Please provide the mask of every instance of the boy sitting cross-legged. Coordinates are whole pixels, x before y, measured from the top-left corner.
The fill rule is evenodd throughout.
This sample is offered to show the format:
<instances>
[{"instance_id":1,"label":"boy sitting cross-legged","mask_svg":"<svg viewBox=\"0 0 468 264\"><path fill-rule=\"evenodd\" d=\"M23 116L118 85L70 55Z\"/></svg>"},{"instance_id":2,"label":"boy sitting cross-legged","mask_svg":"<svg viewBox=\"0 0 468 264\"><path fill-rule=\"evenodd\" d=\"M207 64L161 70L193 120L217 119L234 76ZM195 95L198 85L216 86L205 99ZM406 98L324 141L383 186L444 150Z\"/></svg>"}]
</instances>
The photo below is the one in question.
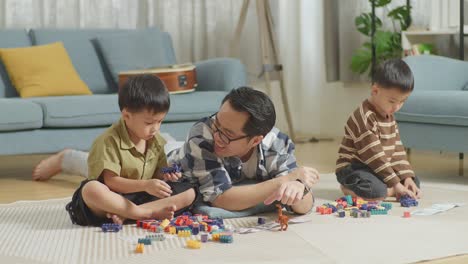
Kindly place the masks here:
<instances>
[{"instance_id":1,"label":"boy sitting cross-legged","mask_svg":"<svg viewBox=\"0 0 468 264\"><path fill-rule=\"evenodd\" d=\"M129 79L127 83L120 88L118 97L121 114L121 119L109 128L93 142L88 159L89 178L83 181L74 194L72 200L66 207L73 223L81 225L91 225L98 226L106 222L122 223L125 219L172 218L174 214L191 207L197 194L189 183L175 182L181 177L180 173L161 174L161 168L168 166L163 148L165 141L158 133L162 122L170 108L170 100L168 92L162 81L156 77L149 75L143 75Z\"/></svg>"},{"instance_id":2,"label":"boy sitting cross-legged","mask_svg":"<svg viewBox=\"0 0 468 264\"><path fill-rule=\"evenodd\" d=\"M413 198L421 198L421 192L418 179L415 175L407 158L406 152L402 144L397 124L393 114L400 109L413 90L414 82L412 73L408 65L402 59L393 59L383 62L376 70L371 89L371 95L350 116L345 126L345 133L339 151L336 173L337 179L344 194L358 196L368 200L381 200L393 196L398 198L404 195L408 195Z\"/></svg>"}]
</instances>

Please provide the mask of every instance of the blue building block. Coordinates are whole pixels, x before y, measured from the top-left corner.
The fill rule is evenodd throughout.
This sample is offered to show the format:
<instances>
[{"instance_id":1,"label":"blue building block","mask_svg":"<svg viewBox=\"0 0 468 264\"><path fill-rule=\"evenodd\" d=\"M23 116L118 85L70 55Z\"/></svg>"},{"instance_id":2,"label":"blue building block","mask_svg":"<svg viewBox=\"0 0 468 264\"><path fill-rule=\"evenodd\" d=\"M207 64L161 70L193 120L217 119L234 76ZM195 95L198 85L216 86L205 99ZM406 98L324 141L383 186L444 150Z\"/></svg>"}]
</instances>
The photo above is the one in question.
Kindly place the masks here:
<instances>
[{"instance_id":1,"label":"blue building block","mask_svg":"<svg viewBox=\"0 0 468 264\"><path fill-rule=\"evenodd\" d=\"M113 223L106 223L102 224L101 228L103 232L118 232L122 229L122 225Z\"/></svg>"},{"instance_id":2,"label":"blue building block","mask_svg":"<svg viewBox=\"0 0 468 264\"><path fill-rule=\"evenodd\" d=\"M418 206L418 202L417 200L405 195L400 198L400 202L401 206L406 207Z\"/></svg>"},{"instance_id":3,"label":"blue building block","mask_svg":"<svg viewBox=\"0 0 468 264\"><path fill-rule=\"evenodd\" d=\"M170 167L163 167L161 170L161 172L165 174L168 173L177 173L181 172L181 166L175 163Z\"/></svg>"}]
</instances>

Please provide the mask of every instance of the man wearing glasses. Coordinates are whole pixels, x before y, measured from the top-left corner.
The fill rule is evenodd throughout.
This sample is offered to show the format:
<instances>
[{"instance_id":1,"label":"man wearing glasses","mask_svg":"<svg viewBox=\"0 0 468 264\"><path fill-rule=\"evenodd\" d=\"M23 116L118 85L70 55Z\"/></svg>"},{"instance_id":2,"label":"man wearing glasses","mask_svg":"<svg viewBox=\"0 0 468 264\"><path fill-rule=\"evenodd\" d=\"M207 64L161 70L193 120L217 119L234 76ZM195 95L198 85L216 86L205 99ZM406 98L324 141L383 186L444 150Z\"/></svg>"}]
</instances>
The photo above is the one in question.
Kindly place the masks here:
<instances>
[{"instance_id":1,"label":"man wearing glasses","mask_svg":"<svg viewBox=\"0 0 468 264\"><path fill-rule=\"evenodd\" d=\"M319 174L315 169L306 167L298 167L294 154L294 144L287 136L274 127L276 117L274 105L267 95L248 87L241 87L231 91L224 99L218 112L209 117L200 120L191 129L188 137L182 148L169 153L167 161L180 163L184 172L184 176L194 181L198 186L203 200L213 206L233 211L238 211L253 207L261 203L270 204L277 201L289 206L294 212L302 214L309 212L313 205L313 197L309 187L318 182ZM247 180L255 180L255 184L237 185Z\"/></svg>"}]
</instances>

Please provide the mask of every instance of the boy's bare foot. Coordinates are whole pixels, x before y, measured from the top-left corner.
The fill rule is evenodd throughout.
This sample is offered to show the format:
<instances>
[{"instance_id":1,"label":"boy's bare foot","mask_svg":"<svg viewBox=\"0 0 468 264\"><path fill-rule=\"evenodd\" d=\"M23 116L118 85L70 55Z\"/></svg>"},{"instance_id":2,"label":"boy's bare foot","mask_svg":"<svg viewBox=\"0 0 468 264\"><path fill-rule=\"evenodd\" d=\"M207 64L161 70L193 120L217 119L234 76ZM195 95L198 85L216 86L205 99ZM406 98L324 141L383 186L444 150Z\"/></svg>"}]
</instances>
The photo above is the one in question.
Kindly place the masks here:
<instances>
[{"instance_id":1,"label":"boy's bare foot","mask_svg":"<svg viewBox=\"0 0 468 264\"><path fill-rule=\"evenodd\" d=\"M174 213L176 210L176 206L174 205L170 206L168 206L161 209L162 210L154 211L151 218L152 218L160 220L167 219L171 219L174 217Z\"/></svg>"},{"instance_id":2,"label":"boy's bare foot","mask_svg":"<svg viewBox=\"0 0 468 264\"><path fill-rule=\"evenodd\" d=\"M357 197L357 195L352 191L346 188L342 185L340 185L340 188L344 195L351 195L353 197Z\"/></svg>"},{"instance_id":3,"label":"boy's bare foot","mask_svg":"<svg viewBox=\"0 0 468 264\"><path fill-rule=\"evenodd\" d=\"M353 197L359 197L358 195L357 195L352 191L346 188L342 185L340 185L340 187L344 195L351 195ZM365 198L361 197L359 198L361 198L366 201L373 202L382 201L386 198L385 197L375 198Z\"/></svg>"},{"instance_id":4,"label":"boy's bare foot","mask_svg":"<svg viewBox=\"0 0 468 264\"><path fill-rule=\"evenodd\" d=\"M113 223L123 225L123 223L124 223L126 219L120 216L113 214L108 213L106 214L107 218L109 218L113 220Z\"/></svg>"},{"instance_id":5,"label":"boy's bare foot","mask_svg":"<svg viewBox=\"0 0 468 264\"><path fill-rule=\"evenodd\" d=\"M57 174L61 172L62 169L61 166L64 154L69 151L71 150L68 149L64 149L58 153L51 156L41 161L40 162L34 169L32 175L32 179L38 181L45 181L49 179Z\"/></svg>"}]
</instances>

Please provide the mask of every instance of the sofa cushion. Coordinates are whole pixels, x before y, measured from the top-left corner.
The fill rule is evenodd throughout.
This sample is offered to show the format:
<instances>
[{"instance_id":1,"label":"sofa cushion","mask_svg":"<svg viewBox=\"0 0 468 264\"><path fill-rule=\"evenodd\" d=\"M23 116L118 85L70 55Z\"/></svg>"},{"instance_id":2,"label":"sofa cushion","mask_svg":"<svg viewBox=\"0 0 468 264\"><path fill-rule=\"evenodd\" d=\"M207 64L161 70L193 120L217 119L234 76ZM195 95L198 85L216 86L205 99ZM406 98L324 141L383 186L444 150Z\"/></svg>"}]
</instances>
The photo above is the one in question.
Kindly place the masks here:
<instances>
[{"instance_id":1,"label":"sofa cushion","mask_svg":"<svg viewBox=\"0 0 468 264\"><path fill-rule=\"evenodd\" d=\"M132 31L96 37L96 40L103 55L104 60L110 71L115 82L118 83L118 76L120 72L134 70L147 69L161 66L170 65L175 63L170 57L166 50L164 43L164 37L159 30L155 29L150 33L143 31Z\"/></svg>"},{"instance_id":2,"label":"sofa cushion","mask_svg":"<svg viewBox=\"0 0 468 264\"><path fill-rule=\"evenodd\" d=\"M65 127L82 127L105 126L111 125L120 118L120 111L118 105L117 94L102 94L100 95L68 96L58 97L53 97L31 98L30 100L41 105L43 109L44 117L44 127L52 128Z\"/></svg>"},{"instance_id":3,"label":"sofa cushion","mask_svg":"<svg viewBox=\"0 0 468 264\"><path fill-rule=\"evenodd\" d=\"M44 116L44 127L52 128L69 127L80 127L109 126L118 120L120 116L117 94L110 94L108 95L76 96L53 97L31 98L29 100L42 105ZM194 92L192 93L171 95L171 108L164 122L195 121L199 119L210 115L218 111L220 104L227 92Z\"/></svg>"},{"instance_id":4,"label":"sofa cushion","mask_svg":"<svg viewBox=\"0 0 468 264\"><path fill-rule=\"evenodd\" d=\"M213 92L195 91L197 92L182 94L171 94L171 104L169 112L165 120L166 122L181 121L195 121L208 116L218 111L221 104L223 98L226 96L227 92L219 91Z\"/></svg>"},{"instance_id":5,"label":"sofa cushion","mask_svg":"<svg viewBox=\"0 0 468 264\"><path fill-rule=\"evenodd\" d=\"M74 95L81 95L92 94L86 84L81 80L72 63L62 43L59 42L50 44L38 46L16 48L0 49L0 56L2 59L12 82L21 97L53 96Z\"/></svg>"},{"instance_id":6,"label":"sofa cushion","mask_svg":"<svg viewBox=\"0 0 468 264\"><path fill-rule=\"evenodd\" d=\"M94 93L105 93L116 92L110 89L105 77L105 74L97 53L91 40L97 36L106 32L105 30L94 30L72 29L31 29L30 34L34 45L42 45L59 41L63 42L66 49L78 73L82 79Z\"/></svg>"},{"instance_id":7,"label":"sofa cushion","mask_svg":"<svg viewBox=\"0 0 468 264\"><path fill-rule=\"evenodd\" d=\"M0 48L11 48L24 47L31 46L31 42L26 30L0 30ZM12 85L6 70L1 60L0 61L0 97L17 97L18 95L15 88Z\"/></svg>"},{"instance_id":8,"label":"sofa cushion","mask_svg":"<svg viewBox=\"0 0 468 264\"><path fill-rule=\"evenodd\" d=\"M0 131L14 131L21 130L34 129L41 128L43 123L43 115L42 110L40 106L32 102L23 99L17 98L4 98L0 100Z\"/></svg>"},{"instance_id":9,"label":"sofa cushion","mask_svg":"<svg viewBox=\"0 0 468 264\"><path fill-rule=\"evenodd\" d=\"M166 56L172 60L175 64L175 57L170 36L166 32L162 32L155 28L147 29L56 29L31 29L30 34L34 45L46 44L59 41L63 42L66 49L76 69L83 80L94 93L102 94L105 93L115 93L117 89L116 83L113 81L109 71L102 58L101 52L96 48L95 39L100 36L113 35L117 33L134 32L145 32L145 34L162 34L163 43L166 50Z\"/></svg>"},{"instance_id":10,"label":"sofa cushion","mask_svg":"<svg viewBox=\"0 0 468 264\"><path fill-rule=\"evenodd\" d=\"M449 125L464 126L468 126L468 91L415 91L409 97L407 101L400 111L396 115L397 120L401 121Z\"/></svg>"}]
</instances>

